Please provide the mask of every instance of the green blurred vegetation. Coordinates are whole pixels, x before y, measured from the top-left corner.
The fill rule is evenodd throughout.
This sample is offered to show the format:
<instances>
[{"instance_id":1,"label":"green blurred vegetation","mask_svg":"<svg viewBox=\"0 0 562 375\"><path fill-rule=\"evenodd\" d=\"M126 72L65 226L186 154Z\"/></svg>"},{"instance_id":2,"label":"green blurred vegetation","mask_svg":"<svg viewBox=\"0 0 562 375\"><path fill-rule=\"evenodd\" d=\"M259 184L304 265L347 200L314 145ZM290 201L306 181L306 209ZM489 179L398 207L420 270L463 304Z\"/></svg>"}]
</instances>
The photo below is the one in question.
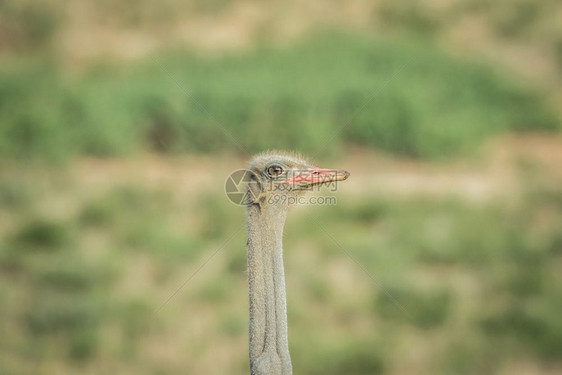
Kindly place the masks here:
<instances>
[{"instance_id":1,"label":"green blurred vegetation","mask_svg":"<svg viewBox=\"0 0 562 375\"><path fill-rule=\"evenodd\" d=\"M165 301L244 222L243 212L222 199L221 157L241 152L219 128L224 126L250 153L268 148L288 148L323 159L348 150L361 151L382 150L388 155L429 160L471 159L486 140L510 133L559 135L562 51L558 0L523 0L428 2L382 0L375 3L327 2L306 7L288 4L240 6L231 0L100 1L0 0L0 374L34 375L89 373L142 374L248 374L246 258L242 231L164 306ZM553 174L540 175L538 165L522 163L520 173L521 193L481 202L413 192L405 197L341 189L337 206L308 208L290 215L284 237L288 293L289 335L295 374L504 374L529 365L531 373L562 369L562 191ZM117 173L100 174L112 180L90 186L89 174L124 163L122 156L145 157L147 152L160 154L165 164L188 152L185 184L173 182L154 187L155 180L169 178L165 167L147 167L156 176L136 184ZM321 224L378 280L374 284L317 225ZM85 155L112 159L105 165L97 159L87 168L77 166ZM248 49L220 50L231 43L248 38ZM292 40L293 26L312 32ZM228 43L214 45L217 26ZM199 166L197 153L216 158ZM545 149L543 163L557 154ZM202 168L215 175L209 185ZM207 43L195 44L190 32ZM499 164L500 174L513 167Z\"/></svg>"},{"instance_id":2,"label":"green blurred vegetation","mask_svg":"<svg viewBox=\"0 0 562 375\"><path fill-rule=\"evenodd\" d=\"M122 155L147 148L159 152L195 152L240 151L223 133L221 127L226 128L247 150L256 151L273 147L325 153L344 144L373 146L393 153L433 159L474 152L483 140L505 131L539 131L560 129L559 120L546 104L544 98L478 64L459 61L434 48L403 40L377 41L351 35L336 34L316 37L285 49L262 48L257 51L208 60L180 53L161 54L157 59L125 67L101 65L78 77L70 77L54 64L31 63L3 68L0 73L0 111L4 116L0 131L0 154L6 157L64 160L74 155L86 154L104 156Z\"/></svg>"}]
</instances>

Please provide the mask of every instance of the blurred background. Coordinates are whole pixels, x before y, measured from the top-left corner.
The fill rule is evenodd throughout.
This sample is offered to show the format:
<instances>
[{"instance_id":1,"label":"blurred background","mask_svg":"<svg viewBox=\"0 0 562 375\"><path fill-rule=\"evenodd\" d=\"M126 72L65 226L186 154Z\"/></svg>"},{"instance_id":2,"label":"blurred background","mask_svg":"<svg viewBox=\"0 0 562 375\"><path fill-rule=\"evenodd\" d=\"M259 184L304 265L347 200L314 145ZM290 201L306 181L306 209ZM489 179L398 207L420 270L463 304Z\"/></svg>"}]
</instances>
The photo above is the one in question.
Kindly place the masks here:
<instances>
[{"instance_id":1,"label":"blurred background","mask_svg":"<svg viewBox=\"0 0 562 375\"><path fill-rule=\"evenodd\" d=\"M349 169L352 178L339 186L337 206L296 207L286 224L285 249L290 345L296 374L558 374L562 372L562 106L562 4L556 0L346 1L278 1L182 0L64 1L0 0L0 374L247 374L247 299L245 237L243 230L223 245L244 220L244 209L229 203L223 191L227 174L244 166L250 153L272 148L291 149L313 156L316 165ZM316 225L319 221L412 316L407 315ZM169 297L220 247L219 253L163 306Z\"/></svg>"}]
</instances>

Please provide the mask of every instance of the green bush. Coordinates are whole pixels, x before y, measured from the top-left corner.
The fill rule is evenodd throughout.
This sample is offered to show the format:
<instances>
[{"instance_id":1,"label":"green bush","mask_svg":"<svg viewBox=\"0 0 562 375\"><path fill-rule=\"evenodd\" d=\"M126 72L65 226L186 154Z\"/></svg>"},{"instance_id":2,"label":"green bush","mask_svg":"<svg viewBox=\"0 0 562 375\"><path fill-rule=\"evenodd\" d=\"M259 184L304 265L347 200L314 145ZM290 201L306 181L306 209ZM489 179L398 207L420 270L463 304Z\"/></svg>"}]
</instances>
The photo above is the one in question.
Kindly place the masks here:
<instances>
[{"instance_id":1,"label":"green bush","mask_svg":"<svg viewBox=\"0 0 562 375\"><path fill-rule=\"evenodd\" d=\"M559 359L562 354L562 326L556 312L561 305L560 297L551 295L549 300L545 302L540 310L536 311L532 311L521 303L517 303L511 306L507 306L504 310L489 315L482 319L481 324L481 328L486 336L498 342L501 340L511 340L513 346L523 351L531 350L546 360L554 360Z\"/></svg>"},{"instance_id":2,"label":"green bush","mask_svg":"<svg viewBox=\"0 0 562 375\"><path fill-rule=\"evenodd\" d=\"M44 287L50 287L58 290L73 291L86 291L92 289L97 281L99 275L96 273L96 269L87 263L76 254L70 254L53 258L45 262L33 272L32 278Z\"/></svg>"},{"instance_id":3,"label":"green bush","mask_svg":"<svg viewBox=\"0 0 562 375\"><path fill-rule=\"evenodd\" d=\"M28 327L33 334L44 334L56 332L76 332L96 325L100 318L98 309L92 299L81 296L60 294L45 293L42 297L36 298L31 305L25 317L26 322Z\"/></svg>"},{"instance_id":4,"label":"green bush","mask_svg":"<svg viewBox=\"0 0 562 375\"><path fill-rule=\"evenodd\" d=\"M116 155L147 149L163 152L240 150L225 134L225 130L251 152L271 148L289 148L314 153L325 153L343 143L370 146L396 153L426 158L438 158L472 152L488 136L511 130L551 130L559 128L559 120L546 105L543 97L515 84L486 67L456 60L433 47L403 40L382 41L334 34L313 38L283 50L263 48L251 53L208 60L180 53L167 53L153 61L128 67L127 71L114 67L98 67L78 78L69 78L51 64L21 64L17 67L3 68L0 74L0 105L4 125L0 128L0 154L13 158L37 158L64 159L77 154Z\"/></svg>"},{"instance_id":5,"label":"green bush","mask_svg":"<svg viewBox=\"0 0 562 375\"><path fill-rule=\"evenodd\" d=\"M97 330L91 329L85 329L76 332L70 336L68 353L71 358L77 360L84 360L88 359L94 355L99 343Z\"/></svg>"},{"instance_id":6,"label":"green bush","mask_svg":"<svg viewBox=\"0 0 562 375\"><path fill-rule=\"evenodd\" d=\"M400 2L388 1L383 1L378 12L382 23L393 28L402 28L420 34L432 34L439 30L443 21L444 17L436 12L435 9L431 9L415 1L404 1Z\"/></svg>"},{"instance_id":7,"label":"green bush","mask_svg":"<svg viewBox=\"0 0 562 375\"><path fill-rule=\"evenodd\" d=\"M379 345L371 340L365 339L358 339L354 340L346 340L338 342L318 342L307 345L302 348L298 347L293 352L293 360L295 368L299 368L302 373L314 375L337 375L341 374L356 375L375 375L384 373L385 368L385 364L381 349Z\"/></svg>"},{"instance_id":8,"label":"green bush","mask_svg":"<svg viewBox=\"0 0 562 375\"><path fill-rule=\"evenodd\" d=\"M47 219L42 219L33 219L23 224L14 235L12 239L12 246L24 250L40 250L50 251L59 249L68 242L70 236L68 228L63 224Z\"/></svg>"},{"instance_id":9,"label":"green bush","mask_svg":"<svg viewBox=\"0 0 562 375\"><path fill-rule=\"evenodd\" d=\"M375 304L375 309L378 315L386 319L410 322L420 328L428 329L437 327L443 324L449 315L452 300L452 296L451 292L443 290L417 291L402 289L390 289L389 292L395 300L400 301L408 313L403 312L399 306L397 306L394 300L384 293L378 293Z\"/></svg>"}]
</instances>

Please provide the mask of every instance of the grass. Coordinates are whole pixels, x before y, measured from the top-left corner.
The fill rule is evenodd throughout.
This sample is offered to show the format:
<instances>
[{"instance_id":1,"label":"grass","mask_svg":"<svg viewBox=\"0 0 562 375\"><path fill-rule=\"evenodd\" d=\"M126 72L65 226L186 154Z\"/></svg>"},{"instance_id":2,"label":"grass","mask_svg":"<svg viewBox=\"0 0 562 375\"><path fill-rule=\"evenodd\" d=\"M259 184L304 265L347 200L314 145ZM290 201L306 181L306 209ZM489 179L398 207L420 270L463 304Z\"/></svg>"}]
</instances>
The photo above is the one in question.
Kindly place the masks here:
<instances>
[{"instance_id":1,"label":"grass","mask_svg":"<svg viewBox=\"0 0 562 375\"><path fill-rule=\"evenodd\" d=\"M183 53L164 53L159 55L157 64L151 60L127 67L99 66L77 77L66 76L55 64L28 62L0 70L0 111L3 115L3 125L0 131L0 155L14 159L45 158L49 160L64 160L76 154L120 155L147 149L170 153L186 151L213 152L229 150L240 151L223 133L222 126L250 151L272 148L288 148L323 153L343 145L357 144L375 147L394 153L434 159L475 152L481 142L493 135L506 131L559 130L559 119L547 106L543 97L484 66L455 59L434 47L404 39L373 40L348 34L333 34L314 37L286 49L259 48L256 52L233 54L214 59L205 59ZM352 126L343 126L352 120Z\"/></svg>"}]
</instances>

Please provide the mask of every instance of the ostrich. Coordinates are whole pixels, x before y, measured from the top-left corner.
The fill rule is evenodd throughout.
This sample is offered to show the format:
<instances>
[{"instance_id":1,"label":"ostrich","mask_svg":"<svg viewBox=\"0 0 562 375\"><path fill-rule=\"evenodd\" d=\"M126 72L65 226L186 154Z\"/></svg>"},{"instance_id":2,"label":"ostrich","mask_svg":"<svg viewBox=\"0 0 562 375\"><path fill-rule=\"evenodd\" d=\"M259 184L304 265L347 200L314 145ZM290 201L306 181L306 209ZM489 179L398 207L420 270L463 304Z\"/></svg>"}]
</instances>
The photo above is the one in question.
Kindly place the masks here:
<instances>
[{"instance_id":1,"label":"ostrich","mask_svg":"<svg viewBox=\"0 0 562 375\"><path fill-rule=\"evenodd\" d=\"M321 169L311 165L298 156L283 152L269 152L255 156L249 164L249 177L246 190L247 220L247 249L249 292L249 355L251 375L285 375L292 374L292 366L289 352L285 286L282 247L283 229L289 204L299 199L305 191L324 183L345 180L350 174L345 170Z\"/></svg>"}]
</instances>

